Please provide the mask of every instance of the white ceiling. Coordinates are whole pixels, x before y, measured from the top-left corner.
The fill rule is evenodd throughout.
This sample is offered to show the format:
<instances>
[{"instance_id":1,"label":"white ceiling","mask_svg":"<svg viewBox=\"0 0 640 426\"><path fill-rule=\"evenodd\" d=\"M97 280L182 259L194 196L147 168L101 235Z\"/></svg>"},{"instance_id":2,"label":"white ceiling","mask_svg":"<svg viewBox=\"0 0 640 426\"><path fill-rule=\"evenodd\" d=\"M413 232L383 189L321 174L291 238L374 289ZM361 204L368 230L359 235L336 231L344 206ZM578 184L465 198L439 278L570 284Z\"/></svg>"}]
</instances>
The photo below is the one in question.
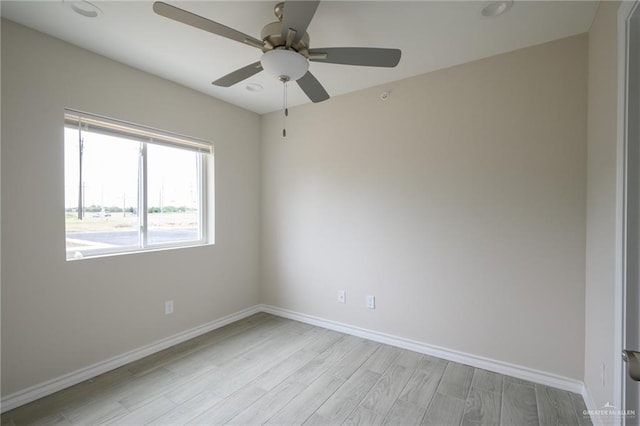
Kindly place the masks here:
<instances>
[{"instance_id":1,"label":"white ceiling","mask_svg":"<svg viewBox=\"0 0 640 426\"><path fill-rule=\"evenodd\" d=\"M466 62L588 31L597 7L598 1L517 1L509 12L497 18L483 18L479 12L489 2L483 1L322 1L308 29L312 48L349 46L401 48L402 56L399 66L392 69L346 66L311 62L310 69L332 97L338 95ZM264 113L280 109L282 105L282 86L279 81L263 72L229 88L213 87L210 82L261 57L260 50L167 19L153 13L151 1L91 1L104 11L97 19L85 18L72 11L69 0L39 1L5 1L0 2L1 16L113 59L255 112ZM266 23L274 21L273 6L278 1L164 1L259 38L261 29ZM290 106L310 102L296 84L290 84L288 94ZM265 89L257 94L246 90L246 83L260 83Z\"/></svg>"}]
</instances>

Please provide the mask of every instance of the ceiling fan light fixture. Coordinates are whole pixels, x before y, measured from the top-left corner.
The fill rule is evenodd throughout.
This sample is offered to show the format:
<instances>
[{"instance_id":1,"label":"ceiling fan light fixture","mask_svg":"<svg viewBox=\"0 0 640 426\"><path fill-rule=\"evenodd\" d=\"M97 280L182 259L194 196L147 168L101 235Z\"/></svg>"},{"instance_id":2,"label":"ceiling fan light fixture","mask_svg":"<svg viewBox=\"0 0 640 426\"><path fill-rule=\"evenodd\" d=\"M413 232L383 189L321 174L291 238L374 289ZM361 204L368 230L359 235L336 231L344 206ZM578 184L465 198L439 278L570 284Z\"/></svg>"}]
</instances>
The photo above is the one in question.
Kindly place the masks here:
<instances>
[{"instance_id":1,"label":"ceiling fan light fixture","mask_svg":"<svg viewBox=\"0 0 640 426\"><path fill-rule=\"evenodd\" d=\"M263 54L260 61L264 70L269 74L283 81L294 81L299 79L307 73L309 66L308 60L302 55L292 50L278 49L269 51Z\"/></svg>"},{"instance_id":2,"label":"ceiling fan light fixture","mask_svg":"<svg viewBox=\"0 0 640 426\"><path fill-rule=\"evenodd\" d=\"M488 18L494 18L502 15L509 11L513 5L513 0L503 0L501 1L493 1L485 5L481 11L481 16Z\"/></svg>"}]
</instances>

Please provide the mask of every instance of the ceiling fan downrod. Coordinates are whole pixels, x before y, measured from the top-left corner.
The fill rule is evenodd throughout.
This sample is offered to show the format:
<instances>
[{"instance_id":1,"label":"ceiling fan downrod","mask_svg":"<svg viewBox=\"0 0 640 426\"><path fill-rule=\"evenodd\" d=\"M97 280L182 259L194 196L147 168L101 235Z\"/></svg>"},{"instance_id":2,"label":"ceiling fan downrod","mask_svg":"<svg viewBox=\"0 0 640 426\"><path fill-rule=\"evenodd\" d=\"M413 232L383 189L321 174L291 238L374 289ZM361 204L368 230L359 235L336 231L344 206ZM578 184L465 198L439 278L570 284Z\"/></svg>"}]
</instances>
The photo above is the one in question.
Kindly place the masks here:
<instances>
[{"instance_id":1,"label":"ceiling fan downrod","mask_svg":"<svg viewBox=\"0 0 640 426\"><path fill-rule=\"evenodd\" d=\"M287 94L287 84L289 81L289 77L285 76L280 76L279 78L280 80L283 84L283 109L284 113L283 122L283 128L282 135L284 139L286 136L286 119L288 116L288 112L287 101L288 103Z\"/></svg>"}]
</instances>

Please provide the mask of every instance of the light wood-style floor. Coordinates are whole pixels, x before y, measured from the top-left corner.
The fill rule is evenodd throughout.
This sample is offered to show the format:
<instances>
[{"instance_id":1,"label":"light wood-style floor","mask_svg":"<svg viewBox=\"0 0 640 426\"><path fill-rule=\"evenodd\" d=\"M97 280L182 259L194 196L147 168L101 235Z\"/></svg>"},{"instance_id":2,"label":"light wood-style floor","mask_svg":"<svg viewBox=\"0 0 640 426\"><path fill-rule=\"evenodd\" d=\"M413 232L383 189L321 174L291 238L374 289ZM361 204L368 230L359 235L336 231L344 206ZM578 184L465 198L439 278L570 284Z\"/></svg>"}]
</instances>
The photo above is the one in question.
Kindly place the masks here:
<instances>
[{"instance_id":1,"label":"light wood-style floor","mask_svg":"<svg viewBox=\"0 0 640 426\"><path fill-rule=\"evenodd\" d=\"M232 324L1 415L3 425L36 424L40 425L97 424L132 425L228 424L241 425L267 424L286 425L382 424L397 425L584 425L592 423L582 413L586 408L580 395L490 372L266 314L258 314Z\"/></svg>"}]
</instances>

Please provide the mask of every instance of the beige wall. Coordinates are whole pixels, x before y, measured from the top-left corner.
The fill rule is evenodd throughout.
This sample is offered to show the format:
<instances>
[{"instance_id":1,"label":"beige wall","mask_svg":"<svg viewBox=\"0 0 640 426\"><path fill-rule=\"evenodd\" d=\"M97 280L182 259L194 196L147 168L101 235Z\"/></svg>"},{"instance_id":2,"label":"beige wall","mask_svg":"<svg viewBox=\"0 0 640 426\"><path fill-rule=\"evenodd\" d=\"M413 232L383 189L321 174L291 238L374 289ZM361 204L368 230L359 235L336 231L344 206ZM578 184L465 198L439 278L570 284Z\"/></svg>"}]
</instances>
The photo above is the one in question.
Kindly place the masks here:
<instances>
[{"instance_id":1,"label":"beige wall","mask_svg":"<svg viewBox=\"0 0 640 426\"><path fill-rule=\"evenodd\" d=\"M587 36L580 35L331 99L325 103L293 108L287 121L288 137L281 139L282 113L262 116L262 298L265 303L304 313L578 379L583 377L584 322ZM376 295L376 310L365 309L365 294ZM347 291L347 304L336 302L339 288ZM381 102L381 91L390 90L390 99Z\"/></svg>"},{"instance_id":2,"label":"beige wall","mask_svg":"<svg viewBox=\"0 0 640 426\"><path fill-rule=\"evenodd\" d=\"M588 90L588 151L587 174L587 222L585 332L585 370L584 381L597 407L602 407L606 402L614 403L614 367L619 355L614 346L615 326L615 305L614 294L615 272L615 241L617 114L617 20L618 2L601 2L589 33ZM604 387L601 378L601 371L603 362L605 366Z\"/></svg>"},{"instance_id":3,"label":"beige wall","mask_svg":"<svg viewBox=\"0 0 640 426\"><path fill-rule=\"evenodd\" d=\"M252 306L259 302L258 277L260 120L257 115L136 70L4 20L2 26L2 387L3 396ZM63 110L66 106L206 139L215 142L216 166L216 244L211 246L69 262L65 261L63 206ZM175 313L169 317L163 314L164 299L175 300Z\"/></svg>"}]
</instances>

